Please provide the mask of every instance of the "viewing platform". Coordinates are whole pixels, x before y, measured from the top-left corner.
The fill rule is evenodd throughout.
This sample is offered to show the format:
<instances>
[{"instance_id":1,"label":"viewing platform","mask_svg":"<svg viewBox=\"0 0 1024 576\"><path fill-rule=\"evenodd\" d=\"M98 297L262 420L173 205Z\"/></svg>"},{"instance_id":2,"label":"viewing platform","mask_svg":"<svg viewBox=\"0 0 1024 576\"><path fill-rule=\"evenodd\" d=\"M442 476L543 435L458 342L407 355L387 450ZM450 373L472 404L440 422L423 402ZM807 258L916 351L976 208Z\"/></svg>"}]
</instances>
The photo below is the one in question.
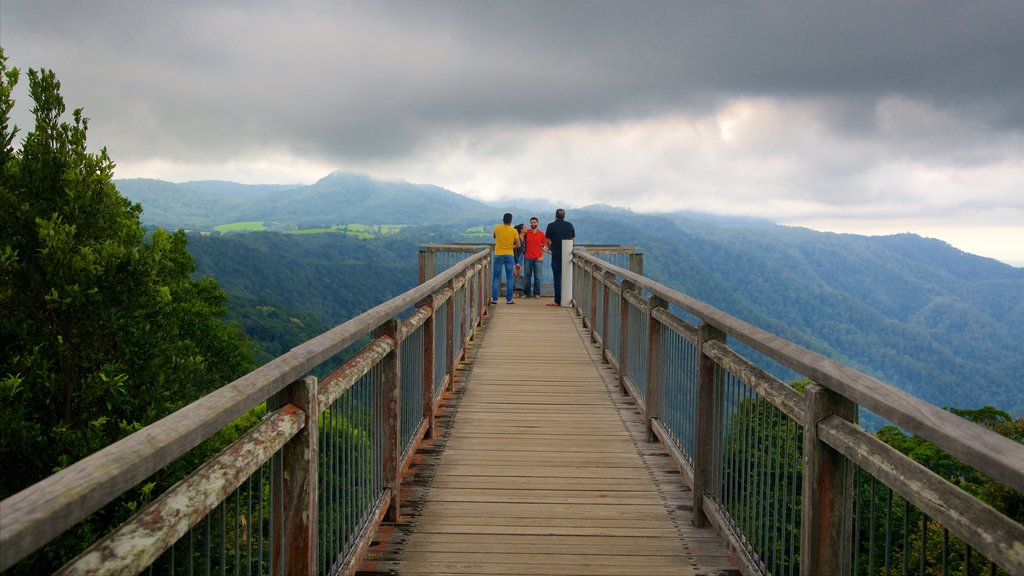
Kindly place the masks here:
<instances>
[{"instance_id":1,"label":"viewing platform","mask_svg":"<svg viewBox=\"0 0 1024 576\"><path fill-rule=\"evenodd\" d=\"M617 375L600 357L586 329L569 308L549 308L547 299L516 299L514 305L496 304L479 341L472 346L446 406L442 436L420 449L429 455L417 460L403 482L403 513L395 526L383 525L358 574L516 574L665 575L720 574L735 568L725 547L712 531L691 526L692 492L680 480L679 471L659 444L646 441L643 419L630 399L620 393Z\"/></svg>"},{"instance_id":2,"label":"viewing platform","mask_svg":"<svg viewBox=\"0 0 1024 576\"><path fill-rule=\"evenodd\" d=\"M763 575L1024 574L1024 525L884 442L858 422L863 409L998 482L1012 499L1024 493L1024 445L643 276L643 254L625 246L581 246L565 251L564 307L547 307L550 298L489 305L493 258L487 246L429 245L419 249L419 284L310 340L230 383L0 502L0 572L7 574L88 574L341 576L397 574ZM125 498L139 504L139 511L104 535L82 520L124 505ZM231 433L194 471L174 468L194 448ZM150 501L139 489L163 472L172 477ZM803 380L798 387L772 374L781 368Z\"/></svg>"}]
</instances>

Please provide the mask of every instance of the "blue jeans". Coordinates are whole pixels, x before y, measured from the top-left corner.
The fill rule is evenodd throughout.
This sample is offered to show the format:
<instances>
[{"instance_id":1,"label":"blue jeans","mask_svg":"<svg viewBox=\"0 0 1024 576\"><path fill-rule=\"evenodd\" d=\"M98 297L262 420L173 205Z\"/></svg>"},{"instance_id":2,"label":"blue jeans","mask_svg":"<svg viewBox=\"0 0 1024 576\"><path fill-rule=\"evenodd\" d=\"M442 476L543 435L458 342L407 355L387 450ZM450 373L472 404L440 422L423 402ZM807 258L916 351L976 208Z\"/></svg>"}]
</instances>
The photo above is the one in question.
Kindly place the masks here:
<instances>
[{"instance_id":1,"label":"blue jeans","mask_svg":"<svg viewBox=\"0 0 1024 576\"><path fill-rule=\"evenodd\" d=\"M493 261L492 288L492 300L498 300L502 268L504 268L506 280L506 298L507 302L511 302L513 297L514 275L514 257L511 255L495 255Z\"/></svg>"},{"instance_id":2,"label":"blue jeans","mask_svg":"<svg viewBox=\"0 0 1024 576\"><path fill-rule=\"evenodd\" d=\"M560 255L556 255L552 254L551 268L553 273L554 301L557 304L561 305L561 282L562 264Z\"/></svg>"},{"instance_id":3,"label":"blue jeans","mask_svg":"<svg viewBox=\"0 0 1024 576\"><path fill-rule=\"evenodd\" d=\"M535 296L539 296L541 292L541 283L542 274L541 261L534 259L525 259L524 271L525 281L525 289L524 294L526 297ZM531 286L533 287L531 292Z\"/></svg>"}]
</instances>

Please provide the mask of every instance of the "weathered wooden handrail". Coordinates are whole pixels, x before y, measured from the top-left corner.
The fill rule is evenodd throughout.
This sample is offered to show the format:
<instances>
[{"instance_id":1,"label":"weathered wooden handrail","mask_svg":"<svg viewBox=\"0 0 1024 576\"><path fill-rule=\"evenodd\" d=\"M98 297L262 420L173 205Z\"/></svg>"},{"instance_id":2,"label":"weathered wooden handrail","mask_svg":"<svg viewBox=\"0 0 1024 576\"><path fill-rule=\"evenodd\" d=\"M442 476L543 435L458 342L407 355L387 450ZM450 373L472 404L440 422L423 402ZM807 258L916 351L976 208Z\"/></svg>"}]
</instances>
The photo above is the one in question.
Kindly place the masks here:
<instances>
[{"instance_id":1,"label":"weathered wooden handrail","mask_svg":"<svg viewBox=\"0 0 1024 576\"><path fill-rule=\"evenodd\" d=\"M306 342L248 374L147 427L0 502L0 571L5 570L208 438L254 407L284 392L292 383L300 382L307 373L408 310L416 307L414 313L391 333L376 337L365 350L318 386L312 405L325 409L373 365L395 350L403 338L426 322L443 306L451 318L454 310L445 303L458 292L465 310L459 312L463 326L458 341L447 340L440 349L446 356L450 375L472 328L484 313L482 285L489 266L490 251L478 248L470 256L422 284ZM432 334L425 339L424 348L429 344L433 364L434 344ZM302 403L285 395L281 405ZM306 416L314 425L311 434L316 437L315 414ZM400 463L393 473L400 474ZM311 530L317 530L315 518ZM420 426L424 431L433 425Z\"/></svg>"},{"instance_id":2,"label":"weathered wooden handrail","mask_svg":"<svg viewBox=\"0 0 1024 576\"><path fill-rule=\"evenodd\" d=\"M623 391L628 391L647 420L650 434L661 439L687 476L695 491L694 522L710 521L738 554L744 573L770 573L780 554L799 558L801 574L852 573L851 502L860 501L850 480L854 464L1009 573L1024 573L1024 528L881 442L854 423L857 405L863 406L1019 492L1024 492L1024 446L866 375L767 332L661 284L581 250L574 251L576 306L608 360L619 370ZM779 506L787 497L780 495L779 481L795 494L799 477L803 477L802 497L788 505L790 516L782 522L800 525L800 542L785 544L779 553L767 530L743 525L763 510L774 509L771 523L779 524ZM664 398L665 380L679 375L664 374L663 329L690 349L688 398ZM731 337L816 382L802 395L730 348L725 341ZM674 411L692 411L696 430L673 430L665 403L670 402ZM749 426L732 441L728 463L722 433L729 410L729 426ZM697 328L668 310L672 304L702 322ZM802 451L803 471L783 471L783 465ZM760 462L735 461L740 449L755 451ZM775 445L761 446L757 439L768 432L782 439ZM647 318L647 329L636 330L636 314ZM633 351L637 346L654 346L638 357ZM804 429L802 447L796 440ZM631 365L638 360L646 365L641 368ZM617 331L609 325L618 319Z\"/></svg>"}]
</instances>

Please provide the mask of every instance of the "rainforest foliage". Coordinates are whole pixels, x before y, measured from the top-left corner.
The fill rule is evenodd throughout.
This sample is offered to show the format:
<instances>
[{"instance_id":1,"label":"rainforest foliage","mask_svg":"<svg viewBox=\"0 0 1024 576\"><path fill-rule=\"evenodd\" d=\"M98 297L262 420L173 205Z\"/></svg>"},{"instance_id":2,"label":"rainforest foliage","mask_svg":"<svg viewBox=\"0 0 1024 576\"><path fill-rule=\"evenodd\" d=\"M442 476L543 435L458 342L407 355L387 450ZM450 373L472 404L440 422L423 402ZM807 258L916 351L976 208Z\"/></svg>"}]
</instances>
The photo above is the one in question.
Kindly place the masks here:
<instances>
[{"instance_id":1,"label":"rainforest foliage","mask_svg":"<svg viewBox=\"0 0 1024 576\"><path fill-rule=\"evenodd\" d=\"M226 295L212 278L193 279L194 262L187 250L185 233L157 229L148 234L140 222L141 207L121 197L112 181L114 165L104 148L95 154L87 149L88 119L76 108L68 121L58 79L50 70L28 70L29 95L33 103L34 125L18 143L19 130L11 122L13 89L21 77L18 69L8 67L0 51L0 311L0 421L4 422L0 443L0 498L6 497L191 402L251 368L251 344L237 324L225 324ZM64 541L87 540L92 531L128 514L134 506L132 498L146 498L155 485L148 483L141 490L64 537ZM63 557L66 546L59 544L41 554L44 567Z\"/></svg>"}]
</instances>

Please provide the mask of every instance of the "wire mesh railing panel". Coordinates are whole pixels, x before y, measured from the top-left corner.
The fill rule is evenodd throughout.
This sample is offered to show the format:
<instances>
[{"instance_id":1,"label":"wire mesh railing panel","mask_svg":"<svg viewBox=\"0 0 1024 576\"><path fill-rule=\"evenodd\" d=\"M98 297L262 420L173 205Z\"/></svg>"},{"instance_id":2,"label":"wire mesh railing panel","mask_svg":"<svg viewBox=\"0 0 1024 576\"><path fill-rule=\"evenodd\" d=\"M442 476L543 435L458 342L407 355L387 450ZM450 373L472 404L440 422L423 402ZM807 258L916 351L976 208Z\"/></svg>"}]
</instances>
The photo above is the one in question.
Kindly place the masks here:
<instances>
[{"instance_id":1,"label":"wire mesh railing panel","mask_svg":"<svg viewBox=\"0 0 1024 576\"><path fill-rule=\"evenodd\" d=\"M280 474L280 452L248 478L230 495L153 563L143 574L154 576L199 575L258 575L271 573L273 553L272 537L273 529L273 511L281 508L273 502L273 479Z\"/></svg>"},{"instance_id":2,"label":"wire mesh railing panel","mask_svg":"<svg viewBox=\"0 0 1024 576\"><path fill-rule=\"evenodd\" d=\"M627 252L610 252L598 251L594 250L591 254L602 260L611 264L622 268L629 269L630 258L631 254Z\"/></svg>"},{"instance_id":3,"label":"wire mesh railing panel","mask_svg":"<svg viewBox=\"0 0 1024 576\"><path fill-rule=\"evenodd\" d=\"M434 401L438 398L444 384L445 377L449 370L449 354L447 348L447 307L452 305L451 298L438 306L434 313L434 325L433 396Z\"/></svg>"},{"instance_id":4,"label":"wire mesh railing panel","mask_svg":"<svg viewBox=\"0 0 1024 576\"><path fill-rule=\"evenodd\" d=\"M642 404L646 399L646 383L647 361L648 335L647 331L648 313L644 308L640 308L627 301L626 305L630 306L628 317L627 368L627 375L633 383L637 393L638 399Z\"/></svg>"},{"instance_id":5,"label":"wire mesh railing panel","mask_svg":"<svg viewBox=\"0 0 1024 576\"><path fill-rule=\"evenodd\" d=\"M938 521L930 517L903 497L859 467L852 465L852 492L845 515L852 516L851 544L851 574L867 576L910 575L979 575L1006 576L1011 573L1000 567L957 537Z\"/></svg>"},{"instance_id":6,"label":"wire mesh railing panel","mask_svg":"<svg viewBox=\"0 0 1024 576\"><path fill-rule=\"evenodd\" d=\"M453 341L456 351L460 348L463 340L463 335L465 311L466 288L464 286L456 291L452 298L453 312Z\"/></svg>"},{"instance_id":7,"label":"wire mesh railing panel","mask_svg":"<svg viewBox=\"0 0 1024 576\"><path fill-rule=\"evenodd\" d=\"M335 561L348 555L362 531L370 523L375 502L384 489L382 469L385 436L383 416L384 369L379 363L362 377L336 401L322 413L320 419L319 490L319 573L326 574Z\"/></svg>"},{"instance_id":8,"label":"wire mesh railing panel","mask_svg":"<svg viewBox=\"0 0 1024 576\"><path fill-rule=\"evenodd\" d=\"M727 517L727 522L745 548L744 552L766 573L777 575L791 575L799 573L800 511L803 430L801 426L726 370L716 367L716 379L721 385L722 395L719 403L722 419L719 480L717 498Z\"/></svg>"},{"instance_id":9,"label":"wire mesh railing panel","mask_svg":"<svg viewBox=\"0 0 1024 576\"><path fill-rule=\"evenodd\" d=\"M596 296L593 309L594 313L593 323L596 333L600 335L604 333L605 326L603 310L604 310L604 285L597 281L596 277L592 277L592 282L596 283Z\"/></svg>"},{"instance_id":10,"label":"wire mesh railing panel","mask_svg":"<svg viewBox=\"0 0 1024 576\"><path fill-rule=\"evenodd\" d=\"M400 397L400 445L402 449L403 459L414 446L417 440L416 433L423 419L423 373L424 367L423 348L424 326L420 325L403 341L401 350L400 367L401 372L400 381L401 386Z\"/></svg>"},{"instance_id":11,"label":"wire mesh railing panel","mask_svg":"<svg viewBox=\"0 0 1024 576\"><path fill-rule=\"evenodd\" d=\"M661 337L662 381L662 391L660 420L670 435L672 441L680 450L687 463L692 466L695 452L696 431L697 379L698 359L699 355L695 345L686 338L663 324L660 324Z\"/></svg>"},{"instance_id":12,"label":"wire mesh railing panel","mask_svg":"<svg viewBox=\"0 0 1024 576\"><path fill-rule=\"evenodd\" d=\"M434 252L434 261L435 265L434 272L435 276L469 257L474 255L475 250L472 251L440 251Z\"/></svg>"}]
</instances>

